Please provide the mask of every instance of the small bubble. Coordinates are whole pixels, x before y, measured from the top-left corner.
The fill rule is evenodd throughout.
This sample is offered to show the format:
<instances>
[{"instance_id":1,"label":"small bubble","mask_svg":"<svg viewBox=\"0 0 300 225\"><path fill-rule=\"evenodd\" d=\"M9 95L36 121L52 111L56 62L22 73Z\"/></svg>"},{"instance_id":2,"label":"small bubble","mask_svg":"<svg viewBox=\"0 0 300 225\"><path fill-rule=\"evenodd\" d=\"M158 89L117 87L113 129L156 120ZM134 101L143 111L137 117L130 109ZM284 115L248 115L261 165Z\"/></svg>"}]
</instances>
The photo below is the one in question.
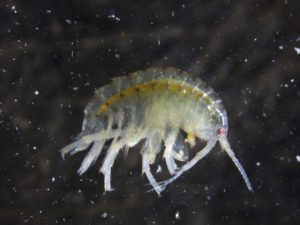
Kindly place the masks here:
<instances>
[{"instance_id":1,"label":"small bubble","mask_svg":"<svg viewBox=\"0 0 300 225\"><path fill-rule=\"evenodd\" d=\"M65 22L70 25L72 22L70 19L66 19Z\"/></svg>"},{"instance_id":2,"label":"small bubble","mask_svg":"<svg viewBox=\"0 0 300 225\"><path fill-rule=\"evenodd\" d=\"M101 215L102 218L106 218L108 214L109 213L103 212Z\"/></svg>"},{"instance_id":3,"label":"small bubble","mask_svg":"<svg viewBox=\"0 0 300 225\"><path fill-rule=\"evenodd\" d=\"M177 210L175 213L175 219L178 220L182 217L181 216L179 212Z\"/></svg>"},{"instance_id":4,"label":"small bubble","mask_svg":"<svg viewBox=\"0 0 300 225\"><path fill-rule=\"evenodd\" d=\"M160 173L162 170L161 166L159 164L156 171L156 173Z\"/></svg>"},{"instance_id":5,"label":"small bubble","mask_svg":"<svg viewBox=\"0 0 300 225\"><path fill-rule=\"evenodd\" d=\"M294 47L294 49L297 55L300 55L300 48L298 47Z\"/></svg>"},{"instance_id":6,"label":"small bubble","mask_svg":"<svg viewBox=\"0 0 300 225\"><path fill-rule=\"evenodd\" d=\"M108 14L108 18L115 21L115 22L119 22L120 20L121 19L114 14L110 14L109 16Z\"/></svg>"},{"instance_id":7,"label":"small bubble","mask_svg":"<svg viewBox=\"0 0 300 225\"><path fill-rule=\"evenodd\" d=\"M157 44L160 45L161 44L159 36L157 36Z\"/></svg>"},{"instance_id":8,"label":"small bubble","mask_svg":"<svg viewBox=\"0 0 300 225\"><path fill-rule=\"evenodd\" d=\"M91 205L95 205L95 203L92 199L90 202Z\"/></svg>"}]
</instances>

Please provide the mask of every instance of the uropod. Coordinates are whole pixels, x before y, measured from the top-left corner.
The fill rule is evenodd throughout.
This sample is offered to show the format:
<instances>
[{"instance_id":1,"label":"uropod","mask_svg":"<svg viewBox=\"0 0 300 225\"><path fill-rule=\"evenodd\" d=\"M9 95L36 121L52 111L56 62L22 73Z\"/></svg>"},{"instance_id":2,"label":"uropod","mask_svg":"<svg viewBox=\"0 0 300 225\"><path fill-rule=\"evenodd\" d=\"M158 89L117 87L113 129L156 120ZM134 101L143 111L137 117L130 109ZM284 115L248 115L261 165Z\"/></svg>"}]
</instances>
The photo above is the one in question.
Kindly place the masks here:
<instances>
[{"instance_id":1,"label":"uropod","mask_svg":"<svg viewBox=\"0 0 300 225\"><path fill-rule=\"evenodd\" d=\"M103 150L106 142L110 140L100 171L104 176L104 191L111 191L111 169L118 154L122 149L126 151L142 141L143 145L140 151L142 160L142 171L147 177L154 190L159 194L165 189L167 185L173 182L209 153L218 141L222 149L226 152L240 172L249 190L254 191L245 171L233 152L227 139L228 125L227 114L217 94L200 79L187 73L174 68L150 68L132 73L128 76L114 78L111 83L96 90L95 95L89 102L84 111L84 117L82 131L73 142L62 149L61 153L63 157L67 154L74 154L81 151L88 150L88 151L77 173L83 174L97 159ZM166 180L157 182L149 166L155 163L157 155L163 150L163 156L169 173L171 177ZM193 157L189 159L189 149L195 146L196 138L206 143ZM176 161L180 161L180 167Z\"/></svg>"}]
</instances>

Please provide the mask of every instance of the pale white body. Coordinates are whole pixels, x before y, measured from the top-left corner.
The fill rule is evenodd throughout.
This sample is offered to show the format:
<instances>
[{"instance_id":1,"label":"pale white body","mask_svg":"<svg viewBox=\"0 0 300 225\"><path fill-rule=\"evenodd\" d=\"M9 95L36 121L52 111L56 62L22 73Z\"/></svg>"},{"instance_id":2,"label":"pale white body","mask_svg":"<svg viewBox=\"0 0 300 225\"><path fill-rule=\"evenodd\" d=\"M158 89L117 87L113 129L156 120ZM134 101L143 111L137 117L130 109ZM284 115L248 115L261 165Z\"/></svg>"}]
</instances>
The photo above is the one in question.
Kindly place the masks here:
<instances>
[{"instance_id":1,"label":"pale white body","mask_svg":"<svg viewBox=\"0 0 300 225\"><path fill-rule=\"evenodd\" d=\"M90 101L85 110L85 118L82 131L77 140L61 150L63 156L68 153L75 153L86 149L92 145L79 170L80 174L84 173L99 156L106 141L112 139L112 143L108 149L102 166L100 170L104 175L104 189L108 191L112 190L111 183L111 169L115 159L121 149L127 150L144 140L144 144L141 150L143 170L154 190L159 194L169 184L175 180L184 172L188 170L212 150L216 143L218 141L236 165L243 177L249 190L253 191L250 182L242 166L230 148L227 138L227 114L216 94L199 79L172 68L163 69L151 68L145 71L139 71L126 78L117 78L112 84L98 90L95 98ZM154 163L157 155L164 147L164 156L168 170L172 177L165 181L157 182L151 172L150 165ZM188 148L184 144L185 139L180 136L180 131L205 141L206 145L189 161L188 157ZM98 114L97 109L106 101L111 104ZM186 163L178 169L175 159ZM185 140L193 147L194 139L190 138ZM126 97L111 98L119 93ZM133 91L132 86L138 87L137 93ZM174 147L179 140L179 148Z\"/></svg>"}]
</instances>

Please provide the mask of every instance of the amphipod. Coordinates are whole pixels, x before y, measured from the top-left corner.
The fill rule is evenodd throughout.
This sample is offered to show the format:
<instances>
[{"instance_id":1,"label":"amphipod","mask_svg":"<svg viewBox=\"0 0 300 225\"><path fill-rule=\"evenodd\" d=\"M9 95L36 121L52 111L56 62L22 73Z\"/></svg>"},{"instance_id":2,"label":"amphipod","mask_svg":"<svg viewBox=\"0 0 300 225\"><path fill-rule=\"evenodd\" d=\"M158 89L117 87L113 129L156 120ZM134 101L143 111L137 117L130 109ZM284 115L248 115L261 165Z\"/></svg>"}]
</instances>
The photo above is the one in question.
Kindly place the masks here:
<instances>
[{"instance_id":1,"label":"amphipod","mask_svg":"<svg viewBox=\"0 0 300 225\"><path fill-rule=\"evenodd\" d=\"M138 71L127 76L114 78L112 83L98 89L93 98L87 105L84 111L85 115L81 132L74 142L65 147L61 151L63 157L67 154L74 154L81 151L89 150L77 173L82 174L95 162L102 151L106 142L111 140L102 165L100 171L104 176L104 191L111 191L111 169L118 154L122 149L126 151L140 142L144 143L141 149L142 163L142 170L147 177L154 190L159 194L165 189L167 185L173 182L209 153L218 142L232 160L242 176L249 190L254 191L245 171L232 150L227 139L228 123L227 114L216 93L200 79L174 68L150 68L144 71ZM150 169L150 165L154 163L157 155L163 149L163 156L171 178L163 181L157 182ZM189 159L188 150L194 146L197 138L205 142L205 146L197 152L193 158ZM182 166L178 166L176 161L181 161ZM186 134L183 138L182 133Z\"/></svg>"}]
</instances>

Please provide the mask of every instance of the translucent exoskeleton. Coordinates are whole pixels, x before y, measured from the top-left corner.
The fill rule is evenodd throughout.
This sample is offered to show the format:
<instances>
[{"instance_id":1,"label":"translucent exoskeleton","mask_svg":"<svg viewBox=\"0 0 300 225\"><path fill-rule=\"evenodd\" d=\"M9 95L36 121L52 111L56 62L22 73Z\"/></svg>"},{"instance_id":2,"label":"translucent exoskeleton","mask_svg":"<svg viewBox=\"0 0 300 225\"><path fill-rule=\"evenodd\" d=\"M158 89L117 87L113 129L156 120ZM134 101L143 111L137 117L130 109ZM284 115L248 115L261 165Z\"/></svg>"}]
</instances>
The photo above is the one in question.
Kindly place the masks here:
<instances>
[{"instance_id":1,"label":"translucent exoskeleton","mask_svg":"<svg viewBox=\"0 0 300 225\"><path fill-rule=\"evenodd\" d=\"M140 151L142 160L142 171L147 177L154 190L159 194L171 183L192 167L200 160L208 154L218 142L232 160L242 176L249 190L253 190L245 171L232 150L227 139L228 123L227 114L216 93L200 79L187 73L174 68L150 68L143 71L138 71L127 76L114 78L112 83L98 89L93 98L87 105L84 111L84 118L82 130L74 142L65 147L61 151L63 157L68 153L73 154L80 151L89 150L77 172L82 175L97 159L102 151L106 142L111 140L102 165L100 171L104 176L104 191L111 191L111 170L117 155L122 149L126 151L142 141L144 145ZM171 178L163 181L157 182L149 166L155 163L159 151L163 151L163 156ZM196 138L205 142L205 146L201 149L190 159L188 150L195 145ZM175 160L181 161L181 167Z\"/></svg>"}]
</instances>

